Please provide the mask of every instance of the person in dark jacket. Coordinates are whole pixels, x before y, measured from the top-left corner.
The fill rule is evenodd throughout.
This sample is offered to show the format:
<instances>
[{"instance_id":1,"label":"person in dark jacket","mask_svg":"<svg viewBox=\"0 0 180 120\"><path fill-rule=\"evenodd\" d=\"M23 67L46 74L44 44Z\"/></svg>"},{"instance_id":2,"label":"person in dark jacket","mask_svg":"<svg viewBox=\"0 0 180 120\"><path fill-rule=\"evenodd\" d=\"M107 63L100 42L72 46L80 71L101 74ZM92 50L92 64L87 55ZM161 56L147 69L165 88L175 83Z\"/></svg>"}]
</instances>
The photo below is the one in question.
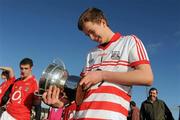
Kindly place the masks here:
<instances>
[{"instance_id":1,"label":"person in dark jacket","mask_svg":"<svg viewBox=\"0 0 180 120\"><path fill-rule=\"evenodd\" d=\"M140 120L174 120L174 119L171 112L167 106L164 101L157 98L158 92L159 91L155 88L151 88L149 91L149 97L142 103L140 111Z\"/></svg>"}]
</instances>

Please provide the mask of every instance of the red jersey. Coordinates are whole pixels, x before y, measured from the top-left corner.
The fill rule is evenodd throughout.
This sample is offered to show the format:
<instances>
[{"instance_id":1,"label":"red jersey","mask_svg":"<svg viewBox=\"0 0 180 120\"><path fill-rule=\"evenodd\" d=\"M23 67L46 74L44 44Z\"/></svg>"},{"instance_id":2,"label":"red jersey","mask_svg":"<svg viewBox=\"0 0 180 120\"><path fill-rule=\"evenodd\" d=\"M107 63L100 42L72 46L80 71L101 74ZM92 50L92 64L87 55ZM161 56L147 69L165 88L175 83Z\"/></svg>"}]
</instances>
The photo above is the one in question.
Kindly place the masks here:
<instances>
[{"instance_id":1,"label":"red jersey","mask_svg":"<svg viewBox=\"0 0 180 120\"><path fill-rule=\"evenodd\" d=\"M13 77L8 80L3 82L0 86L0 103L1 105L1 100L7 90L11 84L13 84L15 80L15 77Z\"/></svg>"},{"instance_id":2,"label":"red jersey","mask_svg":"<svg viewBox=\"0 0 180 120\"><path fill-rule=\"evenodd\" d=\"M33 99L35 98L34 91L35 91L39 88L38 87L36 80L34 76L31 77L24 81L25 80L20 80L15 82L12 89L10 96L10 99L7 104L7 112L13 117L18 120L30 120L30 114L33 103Z\"/></svg>"},{"instance_id":3,"label":"red jersey","mask_svg":"<svg viewBox=\"0 0 180 120\"><path fill-rule=\"evenodd\" d=\"M65 108L63 112L64 113L63 116L63 120L74 120L74 118L73 118L75 114L76 110L77 107L75 102L71 103L69 106L65 107Z\"/></svg>"}]
</instances>

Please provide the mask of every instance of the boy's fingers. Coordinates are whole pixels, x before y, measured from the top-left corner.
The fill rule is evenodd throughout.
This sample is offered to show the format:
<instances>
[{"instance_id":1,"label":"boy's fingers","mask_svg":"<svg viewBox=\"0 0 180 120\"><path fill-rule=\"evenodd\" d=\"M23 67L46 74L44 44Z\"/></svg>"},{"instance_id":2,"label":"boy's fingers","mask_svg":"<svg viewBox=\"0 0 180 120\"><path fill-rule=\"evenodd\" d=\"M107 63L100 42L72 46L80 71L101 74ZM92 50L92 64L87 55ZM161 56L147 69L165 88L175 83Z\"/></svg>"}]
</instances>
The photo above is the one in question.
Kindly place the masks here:
<instances>
[{"instance_id":1,"label":"boy's fingers","mask_svg":"<svg viewBox=\"0 0 180 120\"><path fill-rule=\"evenodd\" d=\"M56 95L56 86L53 86L52 89L52 99L55 99Z\"/></svg>"},{"instance_id":2,"label":"boy's fingers","mask_svg":"<svg viewBox=\"0 0 180 120\"><path fill-rule=\"evenodd\" d=\"M60 90L61 89L57 88L56 95L57 98L59 98Z\"/></svg>"},{"instance_id":3,"label":"boy's fingers","mask_svg":"<svg viewBox=\"0 0 180 120\"><path fill-rule=\"evenodd\" d=\"M47 92L44 92L42 96L44 102L47 103Z\"/></svg>"},{"instance_id":4,"label":"boy's fingers","mask_svg":"<svg viewBox=\"0 0 180 120\"><path fill-rule=\"evenodd\" d=\"M85 77L81 79L80 83L81 87L82 85L86 85L87 80L86 82L86 77Z\"/></svg>"},{"instance_id":5,"label":"boy's fingers","mask_svg":"<svg viewBox=\"0 0 180 120\"><path fill-rule=\"evenodd\" d=\"M47 99L48 101L51 100L52 96L52 86L50 86L47 92Z\"/></svg>"},{"instance_id":6,"label":"boy's fingers","mask_svg":"<svg viewBox=\"0 0 180 120\"><path fill-rule=\"evenodd\" d=\"M83 86L83 90L86 91L91 87L91 83L89 83Z\"/></svg>"}]
</instances>

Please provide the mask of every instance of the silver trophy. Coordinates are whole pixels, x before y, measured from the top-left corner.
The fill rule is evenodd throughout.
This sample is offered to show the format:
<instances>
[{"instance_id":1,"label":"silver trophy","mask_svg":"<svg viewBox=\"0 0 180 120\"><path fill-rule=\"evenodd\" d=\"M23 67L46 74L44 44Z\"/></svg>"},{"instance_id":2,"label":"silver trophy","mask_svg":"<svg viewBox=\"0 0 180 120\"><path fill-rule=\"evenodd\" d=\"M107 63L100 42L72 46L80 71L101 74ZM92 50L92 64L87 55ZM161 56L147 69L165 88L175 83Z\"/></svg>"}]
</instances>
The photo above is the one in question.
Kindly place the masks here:
<instances>
[{"instance_id":1,"label":"silver trophy","mask_svg":"<svg viewBox=\"0 0 180 120\"><path fill-rule=\"evenodd\" d=\"M69 75L67 69L66 71L65 65L62 60L58 59L57 59L52 62L52 63L47 66L42 73L41 77L39 81L39 91L35 92L35 95L40 96L48 89L50 85L54 85L64 90L65 93L68 99L71 101L75 100L76 90L78 84L80 80L80 77L78 76L73 75Z\"/></svg>"}]
</instances>

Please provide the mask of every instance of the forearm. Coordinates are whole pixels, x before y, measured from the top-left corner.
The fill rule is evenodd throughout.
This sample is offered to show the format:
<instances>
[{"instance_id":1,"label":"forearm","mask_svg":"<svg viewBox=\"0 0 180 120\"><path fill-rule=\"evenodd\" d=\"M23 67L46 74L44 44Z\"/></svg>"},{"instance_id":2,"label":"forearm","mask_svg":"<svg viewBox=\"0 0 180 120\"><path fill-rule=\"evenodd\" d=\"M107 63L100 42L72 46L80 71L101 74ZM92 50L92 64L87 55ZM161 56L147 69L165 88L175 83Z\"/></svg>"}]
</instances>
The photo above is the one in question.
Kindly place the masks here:
<instances>
[{"instance_id":1,"label":"forearm","mask_svg":"<svg viewBox=\"0 0 180 120\"><path fill-rule=\"evenodd\" d=\"M51 107L58 108L64 107L65 103L66 104L65 100L59 100L55 103L50 105Z\"/></svg>"},{"instance_id":2,"label":"forearm","mask_svg":"<svg viewBox=\"0 0 180 120\"><path fill-rule=\"evenodd\" d=\"M36 112L35 117L36 120L40 120L41 116L41 104L37 105L35 105L35 114Z\"/></svg>"},{"instance_id":3,"label":"forearm","mask_svg":"<svg viewBox=\"0 0 180 120\"><path fill-rule=\"evenodd\" d=\"M140 110L140 120L145 120L146 118L145 117L145 113L144 112L145 110L142 103Z\"/></svg>"},{"instance_id":4,"label":"forearm","mask_svg":"<svg viewBox=\"0 0 180 120\"><path fill-rule=\"evenodd\" d=\"M109 82L112 82L125 85L151 85L153 81L153 74L151 70L150 66L144 66L146 67L141 67L137 69L133 70L135 71L123 72L114 72L106 71L102 71L102 79Z\"/></svg>"},{"instance_id":5,"label":"forearm","mask_svg":"<svg viewBox=\"0 0 180 120\"><path fill-rule=\"evenodd\" d=\"M63 99L60 100L60 99L54 103L50 104L44 102L45 104L54 108L61 108L65 106L65 105L69 103L70 102L66 99L61 100Z\"/></svg>"},{"instance_id":6,"label":"forearm","mask_svg":"<svg viewBox=\"0 0 180 120\"><path fill-rule=\"evenodd\" d=\"M7 67L1 66L0 69L3 70L9 71L9 76L10 78L14 77L14 72L12 68L11 67Z\"/></svg>"}]
</instances>

